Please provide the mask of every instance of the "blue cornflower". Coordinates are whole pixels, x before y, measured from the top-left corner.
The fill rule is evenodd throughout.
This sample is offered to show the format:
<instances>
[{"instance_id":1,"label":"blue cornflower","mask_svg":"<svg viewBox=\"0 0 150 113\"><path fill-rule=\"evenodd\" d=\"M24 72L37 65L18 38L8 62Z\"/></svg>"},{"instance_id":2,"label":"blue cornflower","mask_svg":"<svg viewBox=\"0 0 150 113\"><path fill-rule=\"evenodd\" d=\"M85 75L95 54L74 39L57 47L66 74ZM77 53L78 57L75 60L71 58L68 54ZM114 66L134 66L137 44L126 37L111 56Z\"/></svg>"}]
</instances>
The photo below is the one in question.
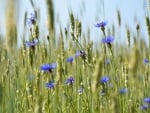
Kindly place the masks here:
<instances>
[{"instance_id":1,"label":"blue cornflower","mask_svg":"<svg viewBox=\"0 0 150 113\"><path fill-rule=\"evenodd\" d=\"M54 63L50 64L44 64L39 68L43 71L50 71L51 73L52 69L55 69L57 65L55 64L57 63Z\"/></svg>"},{"instance_id":2,"label":"blue cornflower","mask_svg":"<svg viewBox=\"0 0 150 113\"><path fill-rule=\"evenodd\" d=\"M46 83L46 87L49 89L54 89L55 85L53 81L48 81L50 82Z\"/></svg>"},{"instance_id":3,"label":"blue cornflower","mask_svg":"<svg viewBox=\"0 0 150 113\"><path fill-rule=\"evenodd\" d=\"M126 94L128 91L128 89L126 88L121 88L119 92L121 94Z\"/></svg>"},{"instance_id":4,"label":"blue cornflower","mask_svg":"<svg viewBox=\"0 0 150 113\"><path fill-rule=\"evenodd\" d=\"M73 62L74 58L75 57L70 57L66 59L66 62L71 63Z\"/></svg>"},{"instance_id":5,"label":"blue cornflower","mask_svg":"<svg viewBox=\"0 0 150 113\"><path fill-rule=\"evenodd\" d=\"M110 36L107 37L102 39L102 43L106 43L109 44L113 42L114 38Z\"/></svg>"},{"instance_id":6,"label":"blue cornflower","mask_svg":"<svg viewBox=\"0 0 150 113\"><path fill-rule=\"evenodd\" d=\"M94 25L96 26L94 27L101 27L101 28L106 26L108 22L107 21L103 21Z\"/></svg>"},{"instance_id":7,"label":"blue cornflower","mask_svg":"<svg viewBox=\"0 0 150 113\"><path fill-rule=\"evenodd\" d=\"M85 52L86 51L79 50L75 53L75 57L76 57L80 56L84 61L86 59L87 55Z\"/></svg>"},{"instance_id":8,"label":"blue cornflower","mask_svg":"<svg viewBox=\"0 0 150 113\"><path fill-rule=\"evenodd\" d=\"M147 103L150 103L150 98L144 98L143 101Z\"/></svg>"},{"instance_id":9,"label":"blue cornflower","mask_svg":"<svg viewBox=\"0 0 150 113\"><path fill-rule=\"evenodd\" d=\"M146 104L139 107L141 108L139 109L144 110L146 110L150 107Z\"/></svg>"},{"instance_id":10,"label":"blue cornflower","mask_svg":"<svg viewBox=\"0 0 150 113\"><path fill-rule=\"evenodd\" d=\"M27 24L30 26L35 24L36 22L36 17L34 13L30 13L29 17L27 19Z\"/></svg>"},{"instance_id":11,"label":"blue cornflower","mask_svg":"<svg viewBox=\"0 0 150 113\"><path fill-rule=\"evenodd\" d=\"M35 39L34 40L30 42L31 41L26 41L25 43L26 47L35 47L33 46L37 45L38 41L39 40Z\"/></svg>"},{"instance_id":12,"label":"blue cornflower","mask_svg":"<svg viewBox=\"0 0 150 113\"><path fill-rule=\"evenodd\" d=\"M81 55L80 49L79 51L77 51L75 55L76 57Z\"/></svg>"},{"instance_id":13,"label":"blue cornflower","mask_svg":"<svg viewBox=\"0 0 150 113\"><path fill-rule=\"evenodd\" d=\"M78 51L77 51L75 55L76 57L81 56L87 55L86 54L84 51L80 50Z\"/></svg>"},{"instance_id":14,"label":"blue cornflower","mask_svg":"<svg viewBox=\"0 0 150 113\"><path fill-rule=\"evenodd\" d=\"M107 76L103 76L100 81L102 83L107 83L109 81L109 77Z\"/></svg>"},{"instance_id":15,"label":"blue cornflower","mask_svg":"<svg viewBox=\"0 0 150 113\"><path fill-rule=\"evenodd\" d=\"M75 80L74 81L74 77L70 76L65 82L66 84L71 85L73 84Z\"/></svg>"},{"instance_id":16,"label":"blue cornflower","mask_svg":"<svg viewBox=\"0 0 150 113\"><path fill-rule=\"evenodd\" d=\"M146 58L144 58L144 63L147 64L149 63L149 60Z\"/></svg>"}]
</instances>

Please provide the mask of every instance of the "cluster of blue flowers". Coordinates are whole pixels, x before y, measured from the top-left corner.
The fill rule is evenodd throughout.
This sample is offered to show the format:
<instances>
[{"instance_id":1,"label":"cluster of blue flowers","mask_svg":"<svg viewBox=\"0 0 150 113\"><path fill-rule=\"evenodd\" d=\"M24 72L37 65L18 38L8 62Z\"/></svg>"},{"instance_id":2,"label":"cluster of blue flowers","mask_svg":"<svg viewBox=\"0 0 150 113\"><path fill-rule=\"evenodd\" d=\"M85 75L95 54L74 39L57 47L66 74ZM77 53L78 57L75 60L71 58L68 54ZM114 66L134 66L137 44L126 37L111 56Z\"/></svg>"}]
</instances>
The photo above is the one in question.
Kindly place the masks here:
<instances>
[{"instance_id":1,"label":"cluster of blue flowers","mask_svg":"<svg viewBox=\"0 0 150 113\"><path fill-rule=\"evenodd\" d=\"M57 64L56 63L52 63L50 64L45 64L41 65L40 70L44 72L53 72L51 71L57 67ZM77 51L73 57L70 57L66 59L66 62L71 63L73 62L75 58L80 56L81 57L86 54L84 51L78 50L80 51ZM69 85L73 85L73 84L75 80L73 76L71 76L65 80L65 83ZM46 87L50 89L54 89L54 81L49 81L51 82L46 83ZM82 90L80 89L79 93L83 92L83 88Z\"/></svg>"},{"instance_id":2,"label":"cluster of blue flowers","mask_svg":"<svg viewBox=\"0 0 150 113\"><path fill-rule=\"evenodd\" d=\"M30 13L29 17L27 17L27 25L30 27L32 27L33 24L33 27L36 23L36 17L34 13ZM30 41L26 41L25 43L26 47L33 48L38 44L38 39L35 38Z\"/></svg>"},{"instance_id":3,"label":"cluster of blue flowers","mask_svg":"<svg viewBox=\"0 0 150 113\"><path fill-rule=\"evenodd\" d=\"M100 83L103 84L108 84L109 87L113 85L109 83L110 81L110 77L108 76L102 76L100 80ZM120 88L119 93L120 94L126 94L128 92L128 88ZM104 88L101 92L101 95L105 95L105 91Z\"/></svg>"},{"instance_id":4,"label":"cluster of blue flowers","mask_svg":"<svg viewBox=\"0 0 150 113\"><path fill-rule=\"evenodd\" d=\"M146 110L150 108L150 98L148 97L143 99L144 104L140 106L141 111L142 110Z\"/></svg>"},{"instance_id":5,"label":"cluster of blue flowers","mask_svg":"<svg viewBox=\"0 0 150 113\"><path fill-rule=\"evenodd\" d=\"M80 50L76 52L75 55L72 56L67 58L66 61L67 63L71 63L76 59L74 58L81 56L79 57L85 58L87 54L86 53L85 51L81 50ZM53 72L51 71L57 67L57 66L56 62L51 64L45 64L41 65L40 70L46 72ZM36 16L32 13L31 13L29 18L27 18L27 23L29 26L34 25L35 25L36 21ZM26 41L25 43L26 47L27 47L31 48L36 46L38 44L38 40L36 39L31 40L33 41ZM102 38L101 42L104 44L109 44L113 42L114 41L114 37L110 36L108 36L103 38ZM106 84L110 82L110 77L108 76L102 76L100 79L100 83L102 84ZM95 24L95 27L101 28L104 32L104 29L108 22L106 21L105 21ZM65 80L65 84L72 85L74 84L75 80L73 76L71 76ZM148 109L150 105L149 106L150 102L150 98L144 98L144 102L148 103L149 104L145 104L141 106L141 109ZM49 89L55 89L55 85L54 81L48 81L50 82L46 83L46 87ZM125 88L120 88L119 93L122 94L126 94L128 92L128 88L124 87ZM82 86L78 91L78 93L82 94L84 90L84 89ZM149 64L149 60L146 58L145 57L144 62L145 64ZM106 59L105 62L106 64L110 64L111 63L110 59ZM102 90L102 93L105 94L105 92L106 91Z\"/></svg>"},{"instance_id":6,"label":"cluster of blue flowers","mask_svg":"<svg viewBox=\"0 0 150 113\"><path fill-rule=\"evenodd\" d=\"M110 36L102 38L102 43L107 44L109 44L113 42L114 41L114 37ZM105 26L109 23L106 21L102 21L102 22L95 24L95 27L101 28L104 33L104 30Z\"/></svg>"}]
</instances>

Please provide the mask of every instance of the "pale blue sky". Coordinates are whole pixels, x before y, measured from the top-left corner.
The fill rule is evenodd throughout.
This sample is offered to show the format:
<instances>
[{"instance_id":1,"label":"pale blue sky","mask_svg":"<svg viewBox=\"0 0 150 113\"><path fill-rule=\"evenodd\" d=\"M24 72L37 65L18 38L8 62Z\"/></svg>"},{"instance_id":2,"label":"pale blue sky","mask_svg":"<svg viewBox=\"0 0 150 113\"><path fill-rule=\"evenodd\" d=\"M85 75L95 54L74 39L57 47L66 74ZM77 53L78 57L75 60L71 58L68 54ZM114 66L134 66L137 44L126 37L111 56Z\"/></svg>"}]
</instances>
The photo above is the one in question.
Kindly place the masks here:
<instances>
[{"instance_id":1,"label":"pale blue sky","mask_svg":"<svg viewBox=\"0 0 150 113\"><path fill-rule=\"evenodd\" d=\"M136 23L139 23L141 27L141 33L145 38L147 41L147 35L145 25L145 16L147 13L147 7L145 1L147 0L92 0L54 0L55 15L56 25L56 29L59 30L60 25L60 23L62 28L66 27L69 20L68 14L71 9L78 19L82 21L83 31L85 32L89 27L91 31L91 40L97 41L97 39L101 36L101 32L96 28L94 26L95 23L100 21L107 20L108 21L108 25L107 27L111 28L112 24L115 24L116 28L120 29L116 32L120 32L122 39L123 41L125 36L122 36L125 32L124 31L125 24L132 28L132 32L135 33L135 27ZM23 24L24 12L26 11L30 13L31 12L33 11L30 4L29 0L23 0L25 1L17 0L21 2L20 8L19 11L18 26L19 30L18 37L22 37L23 29L22 30ZM47 34L46 29L45 31L46 21L46 8L45 1L43 0L34 0L38 9L40 9L40 32L41 34L46 36ZM6 7L5 6L3 0L0 0L0 30L1 34L5 35L4 24L4 17L5 13L4 12ZM123 25L122 25L121 29L118 28L116 11L118 9L120 10ZM115 38L116 38L120 35L116 35Z\"/></svg>"}]
</instances>

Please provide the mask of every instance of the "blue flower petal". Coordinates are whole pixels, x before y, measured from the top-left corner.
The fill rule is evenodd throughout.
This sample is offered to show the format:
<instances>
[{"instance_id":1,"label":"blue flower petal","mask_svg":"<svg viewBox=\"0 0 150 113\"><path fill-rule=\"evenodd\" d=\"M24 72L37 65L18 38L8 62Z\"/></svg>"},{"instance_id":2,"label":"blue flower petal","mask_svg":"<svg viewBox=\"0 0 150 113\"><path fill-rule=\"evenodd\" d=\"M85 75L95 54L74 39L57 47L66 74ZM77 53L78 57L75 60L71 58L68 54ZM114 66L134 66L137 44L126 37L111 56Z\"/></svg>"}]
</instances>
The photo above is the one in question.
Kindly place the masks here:
<instances>
[{"instance_id":1,"label":"blue flower petal","mask_svg":"<svg viewBox=\"0 0 150 113\"><path fill-rule=\"evenodd\" d=\"M147 103L150 103L150 98L144 98L143 101Z\"/></svg>"},{"instance_id":2,"label":"blue flower petal","mask_svg":"<svg viewBox=\"0 0 150 113\"><path fill-rule=\"evenodd\" d=\"M147 64L149 63L149 60L146 58L144 58L144 63Z\"/></svg>"},{"instance_id":3,"label":"blue flower petal","mask_svg":"<svg viewBox=\"0 0 150 113\"><path fill-rule=\"evenodd\" d=\"M70 76L65 82L67 84L72 85L73 84L75 80L74 81L74 77Z\"/></svg>"},{"instance_id":4,"label":"blue flower petal","mask_svg":"<svg viewBox=\"0 0 150 113\"><path fill-rule=\"evenodd\" d=\"M105 27L106 26L108 22L107 21L103 21L94 25L96 26L94 27Z\"/></svg>"},{"instance_id":5,"label":"blue flower petal","mask_svg":"<svg viewBox=\"0 0 150 113\"><path fill-rule=\"evenodd\" d=\"M56 63L52 63L54 64L44 64L39 68L43 71L51 71L51 70L56 68Z\"/></svg>"},{"instance_id":6,"label":"blue flower petal","mask_svg":"<svg viewBox=\"0 0 150 113\"><path fill-rule=\"evenodd\" d=\"M86 55L85 51L81 50L79 50L75 53L75 57L81 56L85 56Z\"/></svg>"},{"instance_id":7,"label":"blue flower petal","mask_svg":"<svg viewBox=\"0 0 150 113\"><path fill-rule=\"evenodd\" d=\"M34 40L30 42L31 41L26 41L25 43L26 47L35 47L33 46L37 45L38 41L39 40L35 39Z\"/></svg>"},{"instance_id":8,"label":"blue flower petal","mask_svg":"<svg viewBox=\"0 0 150 113\"><path fill-rule=\"evenodd\" d=\"M52 63L51 65L51 69L55 69L57 66L57 64L56 63Z\"/></svg>"},{"instance_id":9,"label":"blue flower petal","mask_svg":"<svg viewBox=\"0 0 150 113\"><path fill-rule=\"evenodd\" d=\"M75 57L70 57L66 59L66 62L71 62L69 63L73 62L74 58Z\"/></svg>"},{"instance_id":10,"label":"blue flower petal","mask_svg":"<svg viewBox=\"0 0 150 113\"><path fill-rule=\"evenodd\" d=\"M51 65L47 64L43 64L40 69L44 71L47 71L51 69Z\"/></svg>"},{"instance_id":11,"label":"blue flower petal","mask_svg":"<svg viewBox=\"0 0 150 113\"><path fill-rule=\"evenodd\" d=\"M139 107L141 108L139 109L144 110L146 110L150 107L147 105L143 105Z\"/></svg>"},{"instance_id":12,"label":"blue flower petal","mask_svg":"<svg viewBox=\"0 0 150 113\"><path fill-rule=\"evenodd\" d=\"M114 40L114 38L110 36L107 37L102 39L102 43L112 43Z\"/></svg>"},{"instance_id":13,"label":"blue flower petal","mask_svg":"<svg viewBox=\"0 0 150 113\"><path fill-rule=\"evenodd\" d=\"M55 85L53 81L49 81L51 82L46 83L46 87L50 89L54 89L54 87Z\"/></svg>"},{"instance_id":14,"label":"blue flower petal","mask_svg":"<svg viewBox=\"0 0 150 113\"><path fill-rule=\"evenodd\" d=\"M102 83L107 83L109 81L109 77L107 76L103 76L100 81Z\"/></svg>"},{"instance_id":15,"label":"blue flower petal","mask_svg":"<svg viewBox=\"0 0 150 113\"><path fill-rule=\"evenodd\" d=\"M36 17L34 13L30 13L29 17L27 19L27 24L30 26L34 24L35 24L36 20Z\"/></svg>"}]
</instances>

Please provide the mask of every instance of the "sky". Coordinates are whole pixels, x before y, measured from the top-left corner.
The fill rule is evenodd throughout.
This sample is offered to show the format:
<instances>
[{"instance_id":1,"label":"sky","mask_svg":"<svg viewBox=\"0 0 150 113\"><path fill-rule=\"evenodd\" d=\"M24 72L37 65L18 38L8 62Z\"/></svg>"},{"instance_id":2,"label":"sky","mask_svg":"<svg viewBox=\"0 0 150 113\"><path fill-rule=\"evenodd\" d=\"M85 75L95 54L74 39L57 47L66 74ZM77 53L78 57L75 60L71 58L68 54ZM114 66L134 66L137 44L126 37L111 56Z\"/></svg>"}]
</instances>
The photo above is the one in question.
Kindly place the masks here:
<instances>
[{"instance_id":1,"label":"sky","mask_svg":"<svg viewBox=\"0 0 150 113\"><path fill-rule=\"evenodd\" d=\"M124 36L125 34L125 26L129 26L130 29L131 27L132 32L135 33L135 27L137 23L140 25L141 30L141 34L147 41L147 34L145 24L145 15L149 15L149 11L148 13L147 8L146 0L54 0L55 20L55 24L57 33L59 33L59 27L63 28L67 27L67 25L69 21L69 11L72 11L77 18L82 21L82 26L83 32L86 32L88 27L89 28L91 32L91 37L90 35L91 40L95 41L96 42L102 35L99 29L95 28L94 25L95 23L107 20L108 22L108 29L109 27L110 29L113 24L118 29L117 33L119 32L120 35L116 35L115 38L122 37L118 39L121 40L125 40ZM25 0L21 1L17 0L20 2L20 7L16 10L19 10L18 13L17 21L18 25L18 35L19 43L21 40L22 35L23 37L23 28L24 12L26 11L29 13L33 12L33 10L29 1L30 0ZM46 38L47 33L45 29L47 19L46 12L46 5L45 0L33 0L36 5L36 8L40 10L40 21L39 19L40 31L41 35L45 35ZM5 34L5 12L6 8L5 1L1 0L0 1L0 34L4 36ZM121 15L122 25L120 29L117 23L117 15L116 11L119 10Z\"/></svg>"}]
</instances>

